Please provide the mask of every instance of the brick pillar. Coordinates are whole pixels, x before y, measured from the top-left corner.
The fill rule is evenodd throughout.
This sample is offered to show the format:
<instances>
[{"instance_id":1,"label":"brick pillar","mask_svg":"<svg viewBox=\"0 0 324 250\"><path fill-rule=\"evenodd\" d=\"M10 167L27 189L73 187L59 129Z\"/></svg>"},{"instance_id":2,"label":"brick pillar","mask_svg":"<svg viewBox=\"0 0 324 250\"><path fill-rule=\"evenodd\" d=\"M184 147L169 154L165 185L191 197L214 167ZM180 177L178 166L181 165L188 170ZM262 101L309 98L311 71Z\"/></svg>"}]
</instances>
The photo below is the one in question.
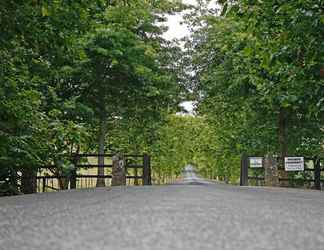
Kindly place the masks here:
<instances>
[{"instance_id":1,"label":"brick pillar","mask_svg":"<svg viewBox=\"0 0 324 250\"><path fill-rule=\"evenodd\" d=\"M113 155L112 162L113 160L112 169L112 180L111 185L114 186L122 186L126 185L126 166L124 157L118 154L114 156Z\"/></svg>"},{"instance_id":2,"label":"brick pillar","mask_svg":"<svg viewBox=\"0 0 324 250\"><path fill-rule=\"evenodd\" d=\"M265 185L268 186L279 186L279 176L277 162L275 158L271 155L266 155L264 159L265 177Z\"/></svg>"}]
</instances>

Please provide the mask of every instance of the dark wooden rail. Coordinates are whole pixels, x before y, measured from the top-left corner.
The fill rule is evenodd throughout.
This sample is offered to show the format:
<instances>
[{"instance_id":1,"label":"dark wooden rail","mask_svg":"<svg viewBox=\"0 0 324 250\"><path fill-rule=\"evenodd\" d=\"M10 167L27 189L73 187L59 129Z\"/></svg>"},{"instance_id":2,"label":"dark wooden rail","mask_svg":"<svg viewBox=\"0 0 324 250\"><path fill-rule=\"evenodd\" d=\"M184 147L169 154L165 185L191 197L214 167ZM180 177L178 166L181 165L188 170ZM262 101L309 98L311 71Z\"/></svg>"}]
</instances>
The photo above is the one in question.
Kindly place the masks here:
<instances>
[{"instance_id":1,"label":"dark wooden rail","mask_svg":"<svg viewBox=\"0 0 324 250\"><path fill-rule=\"evenodd\" d=\"M57 166L53 165L49 165L40 167L36 178L37 182L37 192L44 192L48 190L73 189L78 188L86 188L95 187L97 179L101 178L105 179L106 186L110 185L110 182L112 178L111 174L100 175L92 174L84 174L80 173L80 170L84 170L97 169L99 166L98 164L92 164L88 162L88 157L96 157L102 156L106 158L112 158L115 154L105 154L101 155L92 153L87 154L74 154L73 157L74 168L70 170L67 174L53 174L53 172L60 172ZM126 162L126 169L127 173L126 178L128 181L128 185L151 185L151 171L150 156L146 154L139 155L135 154L124 155ZM112 169L112 164L105 164L100 166L106 169ZM60 187L60 182L64 182L64 187ZM85 158L87 162L82 162ZM128 171L131 170L132 174Z\"/></svg>"}]
</instances>

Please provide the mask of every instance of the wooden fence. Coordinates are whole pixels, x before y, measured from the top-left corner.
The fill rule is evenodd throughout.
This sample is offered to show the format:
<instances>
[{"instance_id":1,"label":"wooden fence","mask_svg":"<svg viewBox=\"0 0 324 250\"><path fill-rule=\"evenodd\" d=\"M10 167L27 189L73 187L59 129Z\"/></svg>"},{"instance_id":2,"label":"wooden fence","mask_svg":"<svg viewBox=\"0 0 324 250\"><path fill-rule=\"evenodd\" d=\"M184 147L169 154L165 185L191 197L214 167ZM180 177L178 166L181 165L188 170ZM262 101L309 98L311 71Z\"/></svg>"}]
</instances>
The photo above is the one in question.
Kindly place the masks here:
<instances>
[{"instance_id":1,"label":"wooden fence","mask_svg":"<svg viewBox=\"0 0 324 250\"><path fill-rule=\"evenodd\" d=\"M104 178L106 186L110 186L112 177L112 158L115 154L105 154L101 155L97 154L75 154L73 157L73 164L71 168L66 170L53 165L40 167L36 177L36 191L39 192L55 191L65 189L88 188L95 188L98 178ZM146 154L141 155L133 154L123 155L125 162L127 185L151 185L151 169L150 156ZM104 168L104 175L98 175L97 170L99 166L96 161L100 155L105 158L105 164L100 166L100 167Z\"/></svg>"}]
</instances>

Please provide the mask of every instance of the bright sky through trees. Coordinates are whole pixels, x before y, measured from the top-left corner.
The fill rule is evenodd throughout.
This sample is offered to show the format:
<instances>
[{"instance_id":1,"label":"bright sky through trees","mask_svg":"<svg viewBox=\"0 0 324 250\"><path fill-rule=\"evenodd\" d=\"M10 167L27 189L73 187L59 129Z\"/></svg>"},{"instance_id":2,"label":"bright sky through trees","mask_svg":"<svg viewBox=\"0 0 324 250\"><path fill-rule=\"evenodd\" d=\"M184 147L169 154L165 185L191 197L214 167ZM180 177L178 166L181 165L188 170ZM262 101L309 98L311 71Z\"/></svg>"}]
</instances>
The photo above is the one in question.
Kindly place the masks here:
<instances>
[{"instance_id":1,"label":"bright sky through trees","mask_svg":"<svg viewBox=\"0 0 324 250\"><path fill-rule=\"evenodd\" d=\"M184 12L181 13L177 13L173 15L169 15L167 24L169 28L167 32L165 32L164 37L169 40L176 39L180 39L191 34L186 24L182 23L183 21L183 16ZM193 111L194 107L193 102L189 101L184 102L180 104L188 113L193 114ZM183 0L183 3L187 4L196 5L198 1L194 0ZM209 5L210 9L216 6L216 1L212 1Z\"/></svg>"},{"instance_id":2,"label":"bright sky through trees","mask_svg":"<svg viewBox=\"0 0 324 250\"><path fill-rule=\"evenodd\" d=\"M180 24L183 20L182 15L183 17L183 13L176 13L178 14L168 16L168 21L167 25L169 26L169 30L164 34L164 37L170 40L174 39L175 38L179 39L184 37L185 36L189 35L189 31L188 27L184 24ZM183 0L183 3L187 4L196 5L198 1L194 0ZM211 1L211 3L209 5L210 8L214 8L217 4L216 1Z\"/></svg>"},{"instance_id":3,"label":"bright sky through trees","mask_svg":"<svg viewBox=\"0 0 324 250\"><path fill-rule=\"evenodd\" d=\"M165 32L164 37L169 40L176 39L180 39L190 34L188 27L184 24L180 23L183 21L183 16L182 18L183 13L179 13L177 14L168 16L168 20L167 24L169 28L167 32ZM183 107L188 113L192 113L194 107L191 101L188 101L181 103L181 107ZM187 4L196 4L196 0L184 0L183 2Z\"/></svg>"}]
</instances>

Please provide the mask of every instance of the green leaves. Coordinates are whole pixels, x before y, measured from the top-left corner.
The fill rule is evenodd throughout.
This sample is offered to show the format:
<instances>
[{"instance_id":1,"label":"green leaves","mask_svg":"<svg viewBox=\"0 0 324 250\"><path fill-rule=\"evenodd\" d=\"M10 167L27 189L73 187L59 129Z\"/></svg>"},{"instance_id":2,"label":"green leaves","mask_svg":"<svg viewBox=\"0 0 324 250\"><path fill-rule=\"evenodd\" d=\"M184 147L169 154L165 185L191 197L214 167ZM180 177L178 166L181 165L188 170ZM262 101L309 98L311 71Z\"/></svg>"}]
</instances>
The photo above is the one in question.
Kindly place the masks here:
<instances>
[{"instance_id":1,"label":"green leaves","mask_svg":"<svg viewBox=\"0 0 324 250\"><path fill-rule=\"evenodd\" d=\"M320 46L323 33L319 26L321 22L320 7L319 1L295 1L278 3L278 1L247 1L233 2L227 5L227 1L221 1L223 8L221 16L208 15L206 10L202 16L197 12L196 20L209 20L196 30L187 46L190 50L191 63L195 65L195 88L196 94L199 98L199 113L207 118L208 123L216 132L224 147L222 151L224 155L237 155L243 152L265 154L268 150L280 153L278 138L278 116L279 110L284 109L287 114L287 142L290 154L304 151L311 155L323 154L322 146L324 139L322 129L324 125L321 97L324 93L323 82L318 73L323 56L323 46ZM310 146L311 141L314 147Z\"/></svg>"},{"instance_id":2,"label":"green leaves","mask_svg":"<svg viewBox=\"0 0 324 250\"><path fill-rule=\"evenodd\" d=\"M39 1L29 1L19 4L13 0L9 0L2 4L0 10L1 22L0 55L2 59L0 63L0 151L1 157L0 162L0 182L4 181L5 185L0 187L0 191L17 193L19 188L17 172L26 169L36 169L43 164L54 163L54 157L68 159L75 148L83 144L85 139L84 124L86 109L79 108L80 112L71 112L81 106L71 105L79 94L75 83L79 80L75 75L76 62L79 58L80 52L77 42L94 21L90 14L98 5L92 1L56 1L48 3L39 3Z\"/></svg>"},{"instance_id":3,"label":"green leaves","mask_svg":"<svg viewBox=\"0 0 324 250\"><path fill-rule=\"evenodd\" d=\"M43 17L48 16L49 16L49 12L46 6L42 6L41 10L42 14Z\"/></svg>"}]
</instances>

